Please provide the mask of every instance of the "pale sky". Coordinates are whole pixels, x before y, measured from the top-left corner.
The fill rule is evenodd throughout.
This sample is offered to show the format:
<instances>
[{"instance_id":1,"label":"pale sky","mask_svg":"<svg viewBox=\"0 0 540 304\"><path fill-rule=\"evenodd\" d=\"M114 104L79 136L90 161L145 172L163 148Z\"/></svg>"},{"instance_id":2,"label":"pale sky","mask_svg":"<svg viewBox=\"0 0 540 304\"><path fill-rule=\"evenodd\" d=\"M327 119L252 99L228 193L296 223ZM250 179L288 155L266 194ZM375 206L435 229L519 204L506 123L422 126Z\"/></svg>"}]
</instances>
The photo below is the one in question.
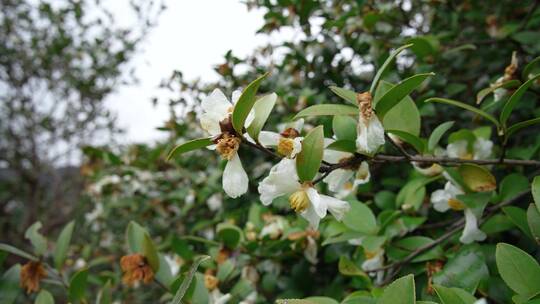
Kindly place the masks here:
<instances>
[{"instance_id":1,"label":"pale sky","mask_svg":"<svg viewBox=\"0 0 540 304\"><path fill-rule=\"evenodd\" d=\"M144 142L149 143L164 137L164 133L156 130L168 117L168 108L164 105L153 107L150 101L157 91L157 86L161 80L170 76L174 69L182 71L186 79L201 78L202 81L209 82L217 79L218 75L213 69L214 65L223 62L223 56L230 48L236 56L245 56L265 41L265 37L254 34L263 24L263 11L247 11L247 7L238 0L168 0L168 8L160 17L158 26L152 30L144 46L144 52L138 56L135 62L137 67L136 74L140 80L140 85L120 88L116 94L109 96L109 103L113 111L117 112L120 126L126 129L126 134L120 138L119 142ZM115 0L114 11L121 13L127 6L128 0Z\"/></svg>"}]
</instances>

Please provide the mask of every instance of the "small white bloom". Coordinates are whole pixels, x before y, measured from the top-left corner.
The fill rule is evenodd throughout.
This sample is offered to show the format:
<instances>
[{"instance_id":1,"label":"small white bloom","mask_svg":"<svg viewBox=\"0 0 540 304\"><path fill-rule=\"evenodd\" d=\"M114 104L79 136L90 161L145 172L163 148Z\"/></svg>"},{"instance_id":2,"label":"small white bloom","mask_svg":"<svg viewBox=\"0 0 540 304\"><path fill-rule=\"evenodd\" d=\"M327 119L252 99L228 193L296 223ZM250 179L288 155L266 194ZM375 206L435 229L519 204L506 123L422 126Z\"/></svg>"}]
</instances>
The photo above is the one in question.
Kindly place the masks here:
<instances>
[{"instance_id":1,"label":"small white bloom","mask_svg":"<svg viewBox=\"0 0 540 304\"><path fill-rule=\"evenodd\" d=\"M359 108L359 120L357 128L357 134L356 145L358 152L371 155L375 153L381 145L385 144L384 130L383 125L373 111L372 106L372 98L369 92L356 95Z\"/></svg>"},{"instance_id":2,"label":"small white bloom","mask_svg":"<svg viewBox=\"0 0 540 304\"><path fill-rule=\"evenodd\" d=\"M450 158L454 158L471 159L472 157L471 153L468 150L468 142L465 140L459 140L454 142L447 145L447 154Z\"/></svg>"},{"instance_id":3,"label":"small white bloom","mask_svg":"<svg viewBox=\"0 0 540 304\"><path fill-rule=\"evenodd\" d=\"M214 194L208 198L207 203L208 208L212 211L218 211L222 206L222 199L221 194L217 193L215 194Z\"/></svg>"},{"instance_id":4,"label":"small white bloom","mask_svg":"<svg viewBox=\"0 0 540 304\"><path fill-rule=\"evenodd\" d=\"M220 135L221 131L220 122L228 118L232 113L235 105L241 94L239 90L233 91L232 102L230 102L220 89L216 89L201 102L202 112L200 116L200 123L203 129L207 131L212 136ZM246 119L245 125L246 129L250 125L254 118L254 112L252 110Z\"/></svg>"},{"instance_id":5,"label":"small white bloom","mask_svg":"<svg viewBox=\"0 0 540 304\"><path fill-rule=\"evenodd\" d=\"M491 157L493 148L493 143L491 140L482 138L478 137L480 138L477 138L474 144L474 159L479 160L487 159Z\"/></svg>"},{"instance_id":6,"label":"small white bloom","mask_svg":"<svg viewBox=\"0 0 540 304\"><path fill-rule=\"evenodd\" d=\"M281 236L283 232L285 229L287 223L286 222L281 216L272 216L262 229L259 235L259 238L263 238L269 235L270 239L276 239L280 236Z\"/></svg>"},{"instance_id":7,"label":"small white bloom","mask_svg":"<svg viewBox=\"0 0 540 304\"><path fill-rule=\"evenodd\" d=\"M474 304L488 304L485 298L482 298L478 300L473 303Z\"/></svg>"},{"instance_id":8,"label":"small white bloom","mask_svg":"<svg viewBox=\"0 0 540 304\"><path fill-rule=\"evenodd\" d=\"M302 145L301 143L303 138L299 136L303 125L303 119L300 119L297 123L290 127L283 130L279 133L268 131L261 131L258 139L261 144L266 147L275 147L277 152L281 155L288 158L294 158L301 151Z\"/></svg>"},{"instance_id":9,"label":"small white bloom","mask_svg":"<svg viewBox=\"0 0 540 304\"><path fill-rule=\"evenodd\" d=\"M367 271L371 271L375 270L384 266L384 250L380 248L374 252L365 251L366 260L362 264L362 270ZM375 273L370 273L370 276L375 276L376 278L375 280L378 285L383 281L384 271L380 270Z\"/></svg>"},{"instance_id":10,"label":"small white bloom","mask_svg":"<svg viewBox=\"0 0 540 304\"><path fill-rule=\"evenodd\" d=\"M477 218L471 209L468 208L464 210L465 216L465 225L464 229L460 238L460 242L465 244L469 244L476 241L482 241L486 239L486 234L478 228L477 223Z\"/></svg>"},{"instance_id":11,"label":"small white bloom","mask_svg":"<svg viewBox=\"0 0 540 304\"><path fill-rule=\"evenodd\" d=\"M317 229L319 224L320 220L326 216L328 210L333 214L336 219L341 220L344 215L350 208L347 202L328 196L319 194L313 187L307 183L301 184L298 180L298 176L296 170L295 160L284 158L270 170L269 174L259 185L258 190L261 195L260 198L264 205L270 205L275 198L288 194L291 208L307 220L312 228Z\"/></svg>"},{"instance_id":12,"label":"small white bloom","mask_svg":"<svg viewBox=\"0 0 540 304\"><path fill-rule=\"evenodd\" d=\"M461 189L455 186L452 182L448 181L445 185L444 189L440 189L435 191L431 194L431 202L433 205L434 209L440 212L445 212L450 209L457 210L461 210L464 208L464 204L458 200L457 201L457 196L464 193Z\"/></svg>"},{"instance_id":13,"label":"small white bloom","mask_svg":"<svg viewBox=\"0 0 540 304\"><path fill-rule=\"evenodd\" d=\"M345 168L341 168L334 170L326 177L322 180L328 185L329 190L335 193L337 198L343 198L351 194L356 190L357 186L369 182L370 178L369 166L367 162L363 161L357 168L351 167ZM336 164L342 161L346 161L348 158L353 157L352 153L338 151L326 149L324 151L323 160L333 164Z\"/></svg>"},{"instance_id":14,"label":"small white bloom","mask_svg":"<svg viewBox=\"0 0 540 304\"><path fill-rule=\"evenodd\" d=\"M173 277L177 275L180 269L182 263L180 258L173 254L172 255L166 254L165 256L164 254L165 261L166 261L168 265L170 270Z\"/></svg>"},{"instance_id":15,"label":"small white bloom","mask_svg":"<svg viewBox=\"0 0 540 304\"><path fill-rule=\"evenodd\" d=\"M459 140L452 143L447 146L447 155L452 158L469 159L473 159L477 160L488 159L492 154L493 147L493 143L491 140L478 137L475 141L472 148L474 150L470 152L468 142L465 140Z\"/></svg>"}]
</instances>

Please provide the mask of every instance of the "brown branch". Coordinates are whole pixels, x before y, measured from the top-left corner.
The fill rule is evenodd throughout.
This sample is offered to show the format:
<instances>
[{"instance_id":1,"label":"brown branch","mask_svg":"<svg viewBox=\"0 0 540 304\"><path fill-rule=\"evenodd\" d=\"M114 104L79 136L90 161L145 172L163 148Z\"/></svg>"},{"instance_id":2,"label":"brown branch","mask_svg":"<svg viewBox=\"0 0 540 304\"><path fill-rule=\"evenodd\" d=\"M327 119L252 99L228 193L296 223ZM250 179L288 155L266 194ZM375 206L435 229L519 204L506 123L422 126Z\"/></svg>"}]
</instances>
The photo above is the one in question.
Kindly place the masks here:
<instances>
[{"instance_id":1,"label":"brown branch","mask_svg":"<svg viewBox=\"0 0 540 304\"><path fill-rule=\"evenodd\" d=\"M497 164L504 165L514 165L529 166L540 167L540 161L532 160L504 159L502 161L499 159L491 159L479 160L469 159L449 158L443 157L421 156L411 156L409 160L403 156L386 155L380 154L372 158L373 161L382 162L407 162L411 161L421 163L437 163L443 165L475 164L482 165L493 165Z\"/></svg>"}]
</instances>

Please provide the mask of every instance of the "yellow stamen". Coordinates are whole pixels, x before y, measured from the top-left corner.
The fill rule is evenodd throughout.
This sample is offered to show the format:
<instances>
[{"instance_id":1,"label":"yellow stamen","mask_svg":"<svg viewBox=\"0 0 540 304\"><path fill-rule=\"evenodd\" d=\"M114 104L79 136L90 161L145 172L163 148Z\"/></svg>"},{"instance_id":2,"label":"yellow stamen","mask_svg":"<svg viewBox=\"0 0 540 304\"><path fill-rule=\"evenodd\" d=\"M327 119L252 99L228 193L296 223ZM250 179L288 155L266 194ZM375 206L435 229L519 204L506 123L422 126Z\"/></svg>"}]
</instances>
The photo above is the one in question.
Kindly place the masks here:
<instances>
[{"instance_id":1,"label":"yellow stamen","mask_svg":"<svg viewBox=\"0 0 540 304\"><path fill-rule=\"evenodd\" d=\"M377 252L375 251L369 251L365 250L364 253L365 256L367 260L374 258L377 254Z\"/></svg>"},{"instance_id":2,"label":"yellow stamen","mask_svg":"<svg viewBox=\"0 0 540 304\"><path fill-rule=\"evenodd\" d=\"M277 148L277 152L281 155L288 157L290 157L294 149L294 140L289 138L285 138L283 137L281 138L280 139Z\"/></svg>"},{"instance_id":3,"label":"yellow stamen","mask_svg":"<svg viewBox=\"0 0 540 304\"><path fill-rule=\"evenodd\" d=\"M241 140L237 137L227 134L229 133L224 133L221 138L217 140L217 144L216 149L218 152L224 159L231 160L234 155L237 151L240 145Z\"/></svg>"},{"instance_id":4,"label":"yellow stamen","mask_svg":"<svg viewBox=\"0 0 540 304\"><path fill-rule=\"evenodd\" d=\"M309 198L304 190L299 190L290 195L289 200L290 205L293 210L298 213L302 212L308 208L310 203Z\"/></svg>"},{"instance_id":5,"label":"yellow stamen","mask_svg":"<svg viewBox=\"0 0 540 304\"><path fill-rule=\"evenodd\" d=\"M466 206L460 201L456 199L452 198L451 197L448 201L448 203L449 207L453 210L458 211L465 209Z\"/></svg>"}]
</instances>

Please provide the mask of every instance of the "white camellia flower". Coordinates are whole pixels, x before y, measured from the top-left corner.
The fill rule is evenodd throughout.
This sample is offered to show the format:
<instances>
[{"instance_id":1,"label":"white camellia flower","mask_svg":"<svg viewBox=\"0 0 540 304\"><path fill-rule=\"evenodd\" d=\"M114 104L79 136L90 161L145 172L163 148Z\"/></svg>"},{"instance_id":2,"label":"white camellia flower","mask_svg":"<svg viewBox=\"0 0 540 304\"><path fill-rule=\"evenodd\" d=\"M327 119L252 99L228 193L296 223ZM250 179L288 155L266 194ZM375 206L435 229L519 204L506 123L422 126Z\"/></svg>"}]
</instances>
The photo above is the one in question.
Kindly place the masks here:
<instances>
[{"instance_id":1,"label":"white camellia flower","mask_svg":"<svg viewBox=\"0 0 540 304\"><path fill-rule=\"evenodd\" d=\"M224 190L231 198L236 198L247 192L249 179L243 167L237 152L241 143L241 139L230 131L222 129L223 125L229 125L228 128L232 129L230 117L234 109L234 105L242 93L238 91L233 92L232 104L219 89L215 89L212 93L203 100L201 106L203 111L200 117L200 121L202 128L215 138L216 145L208 148L212 149L216 149L227 162L226 166L223 173L222 184ZM248 116L245 123L246 128L250 125L254 118L254 114L252 110Z\"/></svg>"},{"instance_id":2,"label":"white camellia flower","mask_svg":"<svg viewBox=\"0 0 540 304\"><path fill-rule=\"evenodd\" d=\"M320 194L317 191L310 183L300 184L296 170L295 160L284 158L270 170L269 174L259 185L258 190L261 195L260 198L263 204L267 205L271 204L274 199L285 195L289 196L289 201L291 208L307 220L312 228L317 229L319 224L320 220L326 216L328 210L332 213L337 220L341 220L346 212L350 209L350 205L346 202L333 197Z\"/></svg>"},{"instance_id":3,"label":"white camellia flower","mask_svg":"<svg viewBox=\"0 0 540 304\"><path fill-rule=\"evenodd\" d=\"M343 198L354 192L356 190L357 186L369 182L370 176L369 166L367 162L363 161L360 165L341 168L334 170L326 177L322 180L328 185L329 190L335 193L337 198ZM352 153L337 151L328 149L324 149L323 160L332 164L336 164L349 159L354 156Z\"/></svg>"},{"instance_id":4,"label":"white camellia flower","mask_svg":"<svg viewBox=\"0 0 540 304\"><path fill-rule=\"evenodd\" d=\"M279 133L268 131L261 131L259 135L258 139L261 144L266 147L275 147L277 152L281 155L288 158L294 158L300 152L302 147L301 143L303 138L299 136L301 131L303 127L304 120L300 119L291 126L286 128Z\"/></svg>"},{"instance_id":5,"label":"white camellia flower","mask_svg":"<svg viewBox=\"0 0 540 304\"><path fill-rule=\"evenodd\" d=\"M459 140L452 143L448 144L446 151L448 156L452 158L469 159L473 159L477 160L488 159L492 154L493 147L493 143L491 140L478 137L475 141L473 145L473 151L469 150L468 142L465 140Z\"/></svg>"},{"instance_id":6,"label":"white camellia flower","mask_svg":"<svg viewBox=\"0 0 540 304\"><path fill-rule=\"evenodd\" d=\"M457 198L457 196L464 193L462 189L452 183L449 180L445 185L444 189L434 191L431 196L431 202L436 210L440 212L445 212L450 209L457 211L463 210L465 217L465 226L459 241L465 244L469 244L476 241L482 241L486 238L486 234L478 228L478 220L472 209L466 207L466 205Z\"/></svg>"},{"instance_id":7,"label":"white camellia flower","mask_svg":"<svg viewBox=\"0 0 540 304\"><path fill-rule=\"evenodd\" d=\"M372 109L372 95L368 92L357 94L357 99L359 110L359 121L357 127L357 134L356 145L358 152L371 155L375 153L381 145L385 143L384 129L382 124Z\"/></svg>"},{"instance_id":8,"label":"white camellia flower","mask_svg":"<svg viewBox=\"0 0 540 304\"><path fill-rule=\"evenodd\" d=\"M361 264L362 270L367 272L375 270L380 268L384 266L384 250L380 248L374 252L370 252L365 250L365 254L366 260ZM370 275L376 277L376 283L378 284L382 282L384 275L384 271L378 271L375 273L370 273Z\"/></svg>"}]
</instances>

